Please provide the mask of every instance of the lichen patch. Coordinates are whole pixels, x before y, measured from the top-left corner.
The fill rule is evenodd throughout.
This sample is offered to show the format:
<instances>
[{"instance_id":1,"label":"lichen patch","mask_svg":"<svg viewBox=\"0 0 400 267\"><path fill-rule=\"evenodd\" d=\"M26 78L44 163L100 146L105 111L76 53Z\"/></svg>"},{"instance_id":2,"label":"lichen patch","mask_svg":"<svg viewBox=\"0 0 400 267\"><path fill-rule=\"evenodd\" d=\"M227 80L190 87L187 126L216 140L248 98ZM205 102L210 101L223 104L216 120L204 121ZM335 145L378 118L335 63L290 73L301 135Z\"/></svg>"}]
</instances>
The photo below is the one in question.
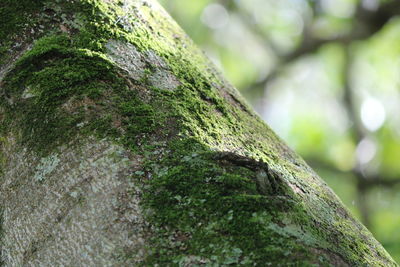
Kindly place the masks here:
<instances>
[{"instance_id":1,"label":"lichen patch","mask_svg":"<svg viewBox=\"0 0 400 267\"><path fill-rule=\"evenodd\" d=\"M119 67L128 72L128 73L133 79L138 80L142 78L146 67L146 63L141 54L134 45L127 43L119 41L114 40L110 40L106 45L107 51L108 51L108 55Z\"/></svg>"},{"instance_id":2,"label":"lichen patch","mask_svg":"<svg viewBox=\"0 0 400 267\"><path fill-rule=\"evenodd\" d=\"M3 207L1 251L2 259L8 266L22 266L26 264L36 266L119 266L136 265L143 260L147 252L146 243L148 232L140 206L141 185L131 178L131 174L140 168L140 157L134 155L125 149L106 140L100 141L96 138L89 138L60 148L58 153L37 160L34 154L11 148L8 155L12 161L4 170L1 199ZM28 169L38 169L34 176Z\"/></svg>"},{"instance_id":3,"label":"lichen patch","mask_svg":"<svg viewBox=\"0 0 400 267\"><path fill-rule=\"evenodd\" d=\"M181 84L179 80L177 79L173 73L167 70L163 69L156 69L156 71L149 76L149 81L151 85L157 88L165 90L169 90L171 91L175 89Z\"/></svg>"},{"instance_id":4,"label":"lichen patch","mask_svg":"<svg viewBox=\"0 0 400 267\"><path fill-rule=\"evenodd\" d=\"M105 46L107 49L107 54L114 63L120 68L127 72L130 77L135 80L147 80L151 86L164 90L174 90L181 84L177 77L172 72L164 60L154 52L149 50L141 53L135 46L129 43L116 40L110 40Z\"/></svg>"},{"instance_id":5,"label":"lichen patch","mask_svg":"<svg viewBox=\"0 0 400 267\"><path fill-rule=\"evenodd\" d=\"M57 155L58 154L52 154L46 157L45 157L40 160L40 164L38 165L35 173L33 179L36 181L42 181L49 175L53 172L60 162L60 160Z\"/></svg>"}]
</instances>

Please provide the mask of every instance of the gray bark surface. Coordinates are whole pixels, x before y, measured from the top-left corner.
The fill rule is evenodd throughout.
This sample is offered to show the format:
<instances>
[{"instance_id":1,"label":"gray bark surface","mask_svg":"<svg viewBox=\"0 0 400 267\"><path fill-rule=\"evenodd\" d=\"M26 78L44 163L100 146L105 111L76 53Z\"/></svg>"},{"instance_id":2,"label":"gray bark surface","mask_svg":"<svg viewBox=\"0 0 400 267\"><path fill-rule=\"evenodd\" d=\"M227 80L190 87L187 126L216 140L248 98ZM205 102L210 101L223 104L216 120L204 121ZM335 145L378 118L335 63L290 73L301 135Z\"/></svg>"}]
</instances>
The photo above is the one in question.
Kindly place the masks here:
<instances>
[{"instance_id":1,"label":"gray bark surface","mask_svg":"<svg viewBox=\"0 0 400 267\"><path fill-rule=\"evenodd\" d=\"M219 73L162 8L154 0L41 0L36 2L4 0L0 3L0 239L1 263L5 266L346 266L398 266L365 227L352 216L336 196L305 162L285 145L245 102L240 95Z\"/></svg>"}]
</instances>

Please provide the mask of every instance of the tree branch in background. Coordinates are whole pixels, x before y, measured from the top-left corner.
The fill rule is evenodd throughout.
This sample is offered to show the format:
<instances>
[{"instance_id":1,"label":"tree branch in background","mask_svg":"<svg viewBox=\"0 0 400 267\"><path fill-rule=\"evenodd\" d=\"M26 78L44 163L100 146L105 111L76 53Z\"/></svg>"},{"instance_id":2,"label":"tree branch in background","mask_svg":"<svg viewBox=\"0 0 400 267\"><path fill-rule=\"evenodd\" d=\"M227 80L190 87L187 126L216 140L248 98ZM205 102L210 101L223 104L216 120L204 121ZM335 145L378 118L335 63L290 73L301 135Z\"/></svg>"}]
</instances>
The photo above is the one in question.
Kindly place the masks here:
<instances>
[{"instance_id":1,"label":"tree branch in background","mask_svg":"<svg viewBox=\"0 0 400 267\"><path fill-rule=\"evenodd\" d=\"M307 156L306 161L313 169L322 169L326 170L330 172L337 173L341 175L350 175L354 176L352 172L350 171L344 171L340 169L335 167L331 162L327 162L318 158L312 157L308 157ZM400 185L400 180L395 177L385 177L385 178L377 174L375 175L368 175L368 179L363 180L366 185L367 183L369 187L377 186L390 188L394 186Z\"/></svg>"},{"instance_id":2,"label":"tree branch in background","mask_svg":"<svg viewBox=\"0 0 400 267\"><path fill-rule=\"evenodd\" d=\"M280 75L281 72L289 65L293 63L302 57L316 52L324 45L332 43L340 43L344 45L348 45L353 42L367 39L382 29L384 25L394 17L400 14L400 1L393 1L388 3L380 5L378 9L373 11L364 8L361 4L357 6L356 12L354 16L354 25L351 31L345 34L326 39L315 36L312 32L312 25L306 25L303 35L303 40L297 48L288 54L279 56L277 63L275 66L265 78L250 85L247 89L259 88L266 85ZM237 4L230 4L228 7L242 17L242 21L247 24L248 28L254 32L255 34L263 36L264 39L268 48L273 50L275 55L280 55L281 53L274 43L266 34L259 24L252 24L253 18L250 14L237 6ZM231 3L235 3L234 1L230 1Z\"/></svg>"},{"instance_id":3,"label":"tree branch in background","mask_svg":"<svg viewBox=\"0 0 400 267\"><path fill-rule=\"evenodd\" d=\"M351 47L348 45L344 47L345 51L345 63L343 69L344 90L343 103L350 120L353 122L352 130L353 134L352 135L354 144L359 144L363 139L368 137L368 133L363 126L359 118L358 112L358 108L355 103L355 97L350 82L352 73L351 70L353 58L352 59ZM369 190L374 187L379 186L392 186L395 184L400 183L400 179L391 180L377 175L372 175L365 172L363 166L357 163L355 167L351 170L351 174L357 179L357 192L358 204L360 211L362 220L366 227L371 228L370 212L370 208L366 199Z\"/></svg>"}]
</instances>

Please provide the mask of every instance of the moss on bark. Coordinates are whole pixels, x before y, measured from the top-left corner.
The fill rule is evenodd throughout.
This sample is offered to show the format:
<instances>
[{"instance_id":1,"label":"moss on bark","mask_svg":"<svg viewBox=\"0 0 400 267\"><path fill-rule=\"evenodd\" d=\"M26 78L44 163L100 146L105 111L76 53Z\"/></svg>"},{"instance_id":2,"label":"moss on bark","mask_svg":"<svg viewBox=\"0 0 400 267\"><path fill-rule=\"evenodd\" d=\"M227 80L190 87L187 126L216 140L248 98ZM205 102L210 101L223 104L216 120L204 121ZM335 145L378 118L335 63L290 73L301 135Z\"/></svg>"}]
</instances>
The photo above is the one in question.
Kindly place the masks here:
<instances>
[{"instance_id":1,"label":"moss on bark","mask_svg":"<svg viewBox=\"0 0 400 267\"><path fill-rule=\"evenodd\" d=\"M0 55L4 63L1 70L1 134L4 140L13 138L18 146L39 157L45 158L77 137L84 139L93 136L110 140L143 157L142 166L126 178L133 179L142 189L142 207L147 210L146 218L151 227L147 259L142 260L144 265L175 266L199 265L214 266L240 265L305 266L309 265L388 266L396 265L383 248L361 224L352 217L337 197L315 173L271 131L215 69L175 23L155 1L129 0L108 0L53 1L47 0L30 9L22 0L23 9L15 13L11 21L0 21L0 28L12 26L4 35L1 49L11 49L10 55ZM3 13L19 8L14 2L0 8ZM25 35L34 25L39 25L40 31ZM28 12L33 18L26 26L23 17ZM21 41L22 50L10 45L17 40ZM6 160L1 162L5 170L10 163ZM3 148L1 158L9 156ZM136 256L125 253L126 258Z\"/></svg>"}]
</instances>

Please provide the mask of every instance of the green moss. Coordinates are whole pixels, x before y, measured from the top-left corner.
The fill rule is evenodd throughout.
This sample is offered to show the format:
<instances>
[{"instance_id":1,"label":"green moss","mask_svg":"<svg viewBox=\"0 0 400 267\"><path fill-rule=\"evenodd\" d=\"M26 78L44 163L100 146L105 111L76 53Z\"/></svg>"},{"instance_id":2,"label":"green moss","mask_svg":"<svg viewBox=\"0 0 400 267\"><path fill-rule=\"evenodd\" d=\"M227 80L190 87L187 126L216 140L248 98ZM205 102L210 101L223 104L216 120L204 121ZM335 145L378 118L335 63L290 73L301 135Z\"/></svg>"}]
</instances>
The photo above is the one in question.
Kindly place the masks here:
<instances>
[{"instance_id":1,"label":"green moss","mask_svg":"<svg viewBox=\"0 0 400 267\"><path fill-rule=\"evenodd\" d=\"M18 33L21 29L29 25L29 19L33 12L37 12L42 5L44 1L39 0L33 2L29 0L23 0L16 2L12 0L2 0L0 6L0 26L2 30L0 34L0 39L2 40L6 39L10 35Z\"/></svg>"},{"instance_id":2,"label":"green moss","mask_svg":"<svg viewBox=\"0 0 400 267\"><path fill-rule=\"evenodd\" d=\"M19 1L9 0L1 0L0 5L0 63L2 63L6 57L10 46L14 44L10 40L19 33L25 28L29 28L29 26L33 25L35 21L35 13L39 11L42 6L44 1L40 0L36 1L24 0Z\"/></svg>"},{"instance_id":3,"label":"green moss","mask_svg":"<svg viewBox=\"0 0 400 267\"><path fill-rule=\"evenodd\" d=\"M211 151L196 140L173 141L168 148L168 152L160 162L151 157L145 169L145 173L150 174L152 178L148 183L149 188L145 196L145 206L152 211L147 219L158 229L151 245L153 252L146 263L150 266L157 264L163 266L188 260L182 255L194 255L198 260L192 263L206 263L210 266L242 265L246 266L261 265L288 266L318 262L317 254L311 252L310 247L321 247L326 244L314 231L307 229L308 223L304 209L289 195L266 195L261 193L256 181L257 169L248 167L242 167L237 163L224 160L220 153ZM138 179L144 174L139 173ZM304 225L301 228L294 225Z\"/></svg>"},{"instance_id":4,"label":"green moss","mask_svg":"<svg viewBox=\"0 0 400 267\"><path fill-rule=\"evenodd\" d=\"M61 34L60 30L48 31L49 35L38 40L30 51L18 60L13 72L8 74L2 85L4 97L0 103L3 110L1 134L6 135L11 130L22 145L37 153L45 155L79 135L96 135L100 138L111 138L145 157L146 164L143 170L137 171L134 178L142 180L146 184L143 205L149 210L148 219L155 230L151 245L154 251L147 259L147 265L178 265L206 263L210 266L267 264L287 266L343 264L379 266L381 262L392 264L388 255L368 233L342 209L342 205L320 180L241 100L209 65L208 61L170 18L162 13L152 1L151 8L139 1L132 1L134 7L124 10L118 1L80 0L79 4L68 1L57 3L58 9L49 1L45 4L56 12L55 16L75 18L66 22L71 29L67 34ZM150 85L148 78L157 66L148 64L141 79L133 80L107 57L105 44L110 39L118 39L134 44L144 57L149 50L166 62L167 68L180 80L180 85L171 92ZM266 169L279 173L279 189L263 190L259 182L260 163ZM258 163L249 166L223 159L224 151L230 151L248 161ZM368 248L379 253L376 257L367 252Z\"/></svg>"},{"instance_id":5,"label":"green moss","mask_svg":"<svg viewBox=\"0 0 400 267\"><path fill-rule=\"evenodd\" d=\"M150 132L155 128L157 124L152 106L139 99L138 92L128 88L123 77L117 74L115 67L103 54L80 48L75 46L74 40L66 35L56 35L43 38L37 41L32 49L17 61L14 72L9 74L4 80L4 97L1 104L4 108L5 117L3 121L3 129L14 129L21 143L37 152L47 153L57 146L69 141L79 132L95 133L102 137L111 135L116 136L119 127L112 127L113 118L120 120L120 127L125 133L124 138L127 143L135 143L137 135Z\"/></svg>"}]
</instances>

